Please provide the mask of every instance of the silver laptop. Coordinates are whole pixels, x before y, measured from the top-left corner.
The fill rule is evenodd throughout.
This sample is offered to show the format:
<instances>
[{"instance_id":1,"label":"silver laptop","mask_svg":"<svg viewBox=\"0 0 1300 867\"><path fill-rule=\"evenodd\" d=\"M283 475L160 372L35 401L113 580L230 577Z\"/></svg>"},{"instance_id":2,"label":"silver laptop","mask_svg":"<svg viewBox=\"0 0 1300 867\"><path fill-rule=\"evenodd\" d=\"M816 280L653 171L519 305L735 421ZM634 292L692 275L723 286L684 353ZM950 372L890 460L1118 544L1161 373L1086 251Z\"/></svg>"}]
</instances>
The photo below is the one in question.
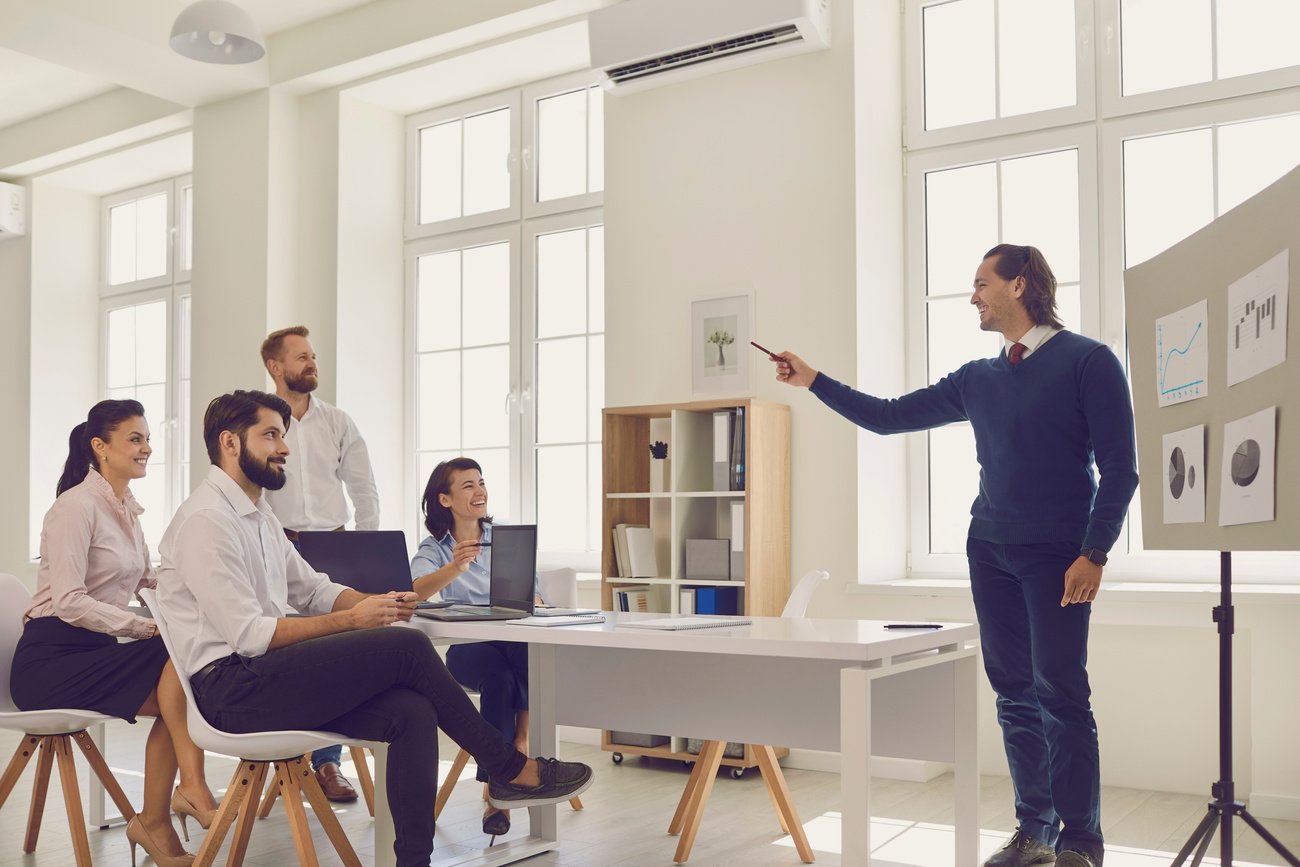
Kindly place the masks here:
<instances>
[{"instance_id":1,"label":"silver laptop","mask_svg":"<svg viewBox=\"0 0 1300 867\"><path fill-rule=\"evenodd\" d=\"M536 575L537 525L494 525L492 531L490 578L490 605L455 604L447 608L416 611L418 616L443 621L478 621L519 619L531 616L534 612Z\"/></svg>"}]
</instances>

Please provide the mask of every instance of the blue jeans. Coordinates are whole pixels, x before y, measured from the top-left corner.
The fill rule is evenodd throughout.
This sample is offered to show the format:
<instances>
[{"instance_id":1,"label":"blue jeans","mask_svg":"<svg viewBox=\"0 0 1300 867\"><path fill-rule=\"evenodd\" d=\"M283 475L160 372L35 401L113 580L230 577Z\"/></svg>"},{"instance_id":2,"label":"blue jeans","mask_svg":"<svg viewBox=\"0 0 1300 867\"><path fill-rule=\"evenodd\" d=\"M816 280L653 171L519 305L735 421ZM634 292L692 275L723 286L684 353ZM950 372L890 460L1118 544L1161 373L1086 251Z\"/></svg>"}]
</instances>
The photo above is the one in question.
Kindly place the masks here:
<instances>
[{"instance_id":1,"label":"blue jeans","mask_svg":"<svg viewBox=\"0 0 1300 867\"><path fill-rule=\"evenodd\" d=\"M528 709L528 648L527 643L493 641L452 645L447 652L447 668L458 682L480 694L480 711L484 719L508 741L513 743L517 725L517 711ZM480 767L475 777L481 782L487 781L486 771Z\"/></svg>"},{"instance_id":2,"label":"blue jeans","mask_svg":"<svg viewBox=\"0 0 1300 867\"><path fill-rule=\"evenodd\" d=\"M973 598L980 629L984 667L995 694L1021 830L1059 851L1073 849L1089 853L1100 866L1104 853L1100 821L1100 785L1098 736L1091 708L1086 665L1090 602L1060 607L1065 572L1078 556L1079 544L1065 542L1016 545L996 543L970 538L967 548Z\"/></svg>"},{"instance_id":3,"label":"blue jeans","mask_svg":"<svg viewBox=\"0 0 1300 867\"><path fill-rule=\"evenodd\" d=\"M311 755L312 766L314 770L318 769L328 763L341 764L342 745L333 745L333 746L313 751Z\"/></svg>"}]
</instances>

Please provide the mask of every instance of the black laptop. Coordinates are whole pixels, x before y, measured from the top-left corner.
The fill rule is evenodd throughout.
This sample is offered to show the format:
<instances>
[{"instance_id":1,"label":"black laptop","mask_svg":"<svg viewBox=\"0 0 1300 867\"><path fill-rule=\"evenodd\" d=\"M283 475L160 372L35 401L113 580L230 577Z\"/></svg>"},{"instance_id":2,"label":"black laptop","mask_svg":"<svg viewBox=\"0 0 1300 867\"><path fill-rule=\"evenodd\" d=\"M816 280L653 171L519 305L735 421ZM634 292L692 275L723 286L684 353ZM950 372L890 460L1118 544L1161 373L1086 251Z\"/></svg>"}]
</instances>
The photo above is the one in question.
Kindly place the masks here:
<instances>
[{"instance_id":1,"label":"black laptop","mask_svg":"<svg viewBox=\"0 0 1300 867\"><path fill-rule=\"evenodd\" d=\"M393 591L412 591L412 579L403 530L381 530L377 531L301 531L298 538L300 554L313 569L327 575L332 581L365 593L381 594Z\"/></svg>"},{"instance_id":2,"label":"black laptop","mask_svg":"<svg viewBox=\"0 0 1300 867\"><path fill-rule=\"evenodd\" d=\"M483 621L520 619L531 616L534 611L536 575L537 525L494 525L492 527L490 577L490 605L455 604L445 609L417 611L419 616L442 621Z\"/></svg>"}]
</instances>

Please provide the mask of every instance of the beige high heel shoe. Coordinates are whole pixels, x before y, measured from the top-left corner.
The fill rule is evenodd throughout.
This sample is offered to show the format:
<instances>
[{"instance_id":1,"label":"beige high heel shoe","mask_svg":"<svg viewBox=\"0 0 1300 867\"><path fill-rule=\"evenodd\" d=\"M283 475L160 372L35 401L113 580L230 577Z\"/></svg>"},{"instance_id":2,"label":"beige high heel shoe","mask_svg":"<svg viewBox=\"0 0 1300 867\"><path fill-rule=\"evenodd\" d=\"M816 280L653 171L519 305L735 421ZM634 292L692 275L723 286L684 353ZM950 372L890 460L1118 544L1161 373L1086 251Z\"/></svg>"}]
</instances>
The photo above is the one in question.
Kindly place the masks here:
<instances>
[{"instance_id":1,"label":"beige high heel shoe","mask_svg":"<svg viewBox=\"0 0 1300 867\"><path fill-rule=\"evenodd\" d=\"M152 858L158 867L190 867L194 860L195 856L187 852L182 855L169 855L162 852L149 833L137 815L130 820L126 827L126 833L131 845L132 867L136 867L136 845L143 847L148 855Z\"/></svg>"},{"instance_id":2,"label":"beige high heel shoe","mask_svg":"<svg viewBox=\"0 0 1300 867\"><path fill-rule=\"evenodd\" d=\"M205 830L209 829L216 814L216 810L201 810L193 805L185 796L181 794L178 787L174 790L170 803L170 807L179 820L185 842L189 842L186 820L187 816L194 819Z\"/></svg>"}]
</instances>

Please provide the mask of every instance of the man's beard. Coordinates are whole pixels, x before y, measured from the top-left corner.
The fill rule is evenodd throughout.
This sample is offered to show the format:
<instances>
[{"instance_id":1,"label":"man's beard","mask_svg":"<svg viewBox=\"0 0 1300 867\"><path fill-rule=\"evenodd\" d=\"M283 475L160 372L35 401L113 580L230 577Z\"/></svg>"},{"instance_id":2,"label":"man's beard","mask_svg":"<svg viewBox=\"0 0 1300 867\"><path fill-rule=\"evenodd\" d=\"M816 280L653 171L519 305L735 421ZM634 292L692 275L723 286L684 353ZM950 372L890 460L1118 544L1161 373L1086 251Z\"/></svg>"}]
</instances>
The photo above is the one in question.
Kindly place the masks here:
<instances>
[{"instance_id":1,"label":"man's beard","mask_svg":"<svg viewBox=\"0 0 1300 867\"><path fill-rule=\"evenodd\" d=\"M238 460L238 464L241 470L250 481L264 489L275 491L282 489L288 480L283 468L271 464L269 458L264 462L258 462L251 456L246 448L242 448Z\"/></svg>"},{"instance_id":2,"label":"man's beard","mask_svg":"<svg viewBox=\"0 0 1300 867\"><path fill-rule=\"evenodd\" d=\"M315 375L310 376L305 373L295 377L285 376L285 385L291 391L303 394L308 394L314 391L318 387L319 381Z\"/></svg>"}]
</instances>

